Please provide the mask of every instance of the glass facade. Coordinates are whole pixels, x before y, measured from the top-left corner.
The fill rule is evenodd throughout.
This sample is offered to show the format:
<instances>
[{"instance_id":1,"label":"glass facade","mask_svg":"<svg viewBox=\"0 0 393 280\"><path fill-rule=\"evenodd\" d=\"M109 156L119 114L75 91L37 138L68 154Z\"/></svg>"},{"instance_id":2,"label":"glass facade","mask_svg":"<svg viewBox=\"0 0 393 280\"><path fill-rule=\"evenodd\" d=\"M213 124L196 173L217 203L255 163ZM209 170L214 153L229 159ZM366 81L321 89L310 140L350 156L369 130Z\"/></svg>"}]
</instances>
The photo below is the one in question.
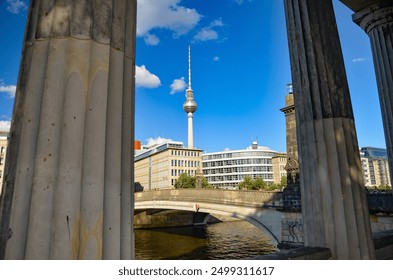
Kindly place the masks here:
<instances>
[{"instance_id":1,"label":"glass facade","mask_svg":"<svg viewBox=\"0 0 393 280\"><path fill-rule=\"evenodd\" d=\"M211 185L221 188L235 188L241 183L247 175L254 179L260 177L269 183L273 183L273 172L272 157L279 153L266 147L254 146L243 150L227 151L203 154L202 157L202 168L203 174Z\"/></svg>"}]
</instances>

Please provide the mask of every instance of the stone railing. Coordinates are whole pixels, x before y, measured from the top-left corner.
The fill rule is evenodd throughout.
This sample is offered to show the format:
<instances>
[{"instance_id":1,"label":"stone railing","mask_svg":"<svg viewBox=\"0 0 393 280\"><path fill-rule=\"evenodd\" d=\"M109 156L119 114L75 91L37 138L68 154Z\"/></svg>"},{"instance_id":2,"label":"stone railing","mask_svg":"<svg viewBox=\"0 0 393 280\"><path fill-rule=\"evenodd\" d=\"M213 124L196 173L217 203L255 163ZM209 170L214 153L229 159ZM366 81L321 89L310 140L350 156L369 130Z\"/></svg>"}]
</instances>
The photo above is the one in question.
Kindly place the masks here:
<instances>
[{"instance_id":1,"label":"stone railing","mask_svg":"<svg viewBox=\"0 0 393 280\"><path fill-rule=\"evenodd\" d=\"M135 193L135 202L148 201L155 201L159 200L164 201L181 201L200 202L222 204L261 208L272 207L278 207L282 205L282 192L276 192L251 191L233 190L208 189L170 189L166 190L160 190L140 192Z\"/></svg>"},{"instance_id":2,"label":"stone railing","mask_svg":"<svg viewBox=\"0 0 393 280\"><path fill-rule=\"evenodd\" d=\"M367 194L368 205L370 213L373 214L379 213L392 214L393 212L393 198L391 190L387 191L368 191Z\"/></svg>"}]
</instances>

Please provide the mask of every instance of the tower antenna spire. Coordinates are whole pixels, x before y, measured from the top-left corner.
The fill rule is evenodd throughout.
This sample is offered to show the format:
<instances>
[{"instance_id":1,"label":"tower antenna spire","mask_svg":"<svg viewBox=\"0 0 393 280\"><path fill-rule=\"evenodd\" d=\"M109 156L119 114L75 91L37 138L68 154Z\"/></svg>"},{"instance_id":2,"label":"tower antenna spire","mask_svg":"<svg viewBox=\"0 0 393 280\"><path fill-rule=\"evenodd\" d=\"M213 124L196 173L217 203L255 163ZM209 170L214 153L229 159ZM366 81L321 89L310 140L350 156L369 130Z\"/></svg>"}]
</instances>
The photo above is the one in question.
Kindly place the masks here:
<instances>
[{"instance_id":1,"label":"tower antenna spire","mask_svg":"<svg viewBox=\"0 0 393 280\"><path fill-rule=\"evenodd\" d=\"M188 72L189 76L188 87L186 91L186 100L183 105L183 110L187 113L188 121L188 148L192 149L193 147L193 114L196 110L197 109L197 105L194 99L194 96L193 91L191 87L191 61L190 48L190 44L188 47Z\"/></svg>"},{"instance_id":2,"label":"tower antenna spire","mask_svg":"<svg viewBox=\"0 0 393 280\"><path fill-rule=\"evenodd\" d=\"M189 79L188 84L188 88L190 91L192 87L191 86L191 57L190 44L188 47L188 73Z\"/></svg>"}]
</instances>

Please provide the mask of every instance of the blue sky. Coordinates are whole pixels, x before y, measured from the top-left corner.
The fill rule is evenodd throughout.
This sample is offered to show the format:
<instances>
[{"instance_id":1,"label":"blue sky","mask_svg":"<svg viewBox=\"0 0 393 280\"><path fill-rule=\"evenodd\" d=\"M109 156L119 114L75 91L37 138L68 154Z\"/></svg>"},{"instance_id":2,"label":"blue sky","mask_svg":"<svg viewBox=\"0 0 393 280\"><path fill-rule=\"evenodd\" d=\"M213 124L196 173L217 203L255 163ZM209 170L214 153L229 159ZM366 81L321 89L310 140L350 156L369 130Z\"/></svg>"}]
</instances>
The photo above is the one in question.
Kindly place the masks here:
<instances>
[{"instance_id":1,"label":"blue sky","mask_svg":"<svg viewBox=\"0 0 393 280\"><path fill-rule=\"evenodd\" d=\"M285 151L285 121L283 113L278 110L284 106L287 85L291 80L283 0L138 0L136 117L135 137L145 143L153 143L162 139L170 139L187 143L187 117L182 108L185 97L185 88L188 78L188 45L191 45L192 67L192 86L198 107L194 115L194 146L209 152L219 151L227 148L240 149L249 146L252 140L259 139L259 144L280 151ZM351 11L339 2L334 0L335 9L354 110L358 137L360 146L385 147L381 116L369 39L363 31L351 21ZM0 0L0 33L2 40L0 47L0 129L8 126L12 112L13 96L17 79L28 1L16 0Z\"/></svg>"}]
</instances>

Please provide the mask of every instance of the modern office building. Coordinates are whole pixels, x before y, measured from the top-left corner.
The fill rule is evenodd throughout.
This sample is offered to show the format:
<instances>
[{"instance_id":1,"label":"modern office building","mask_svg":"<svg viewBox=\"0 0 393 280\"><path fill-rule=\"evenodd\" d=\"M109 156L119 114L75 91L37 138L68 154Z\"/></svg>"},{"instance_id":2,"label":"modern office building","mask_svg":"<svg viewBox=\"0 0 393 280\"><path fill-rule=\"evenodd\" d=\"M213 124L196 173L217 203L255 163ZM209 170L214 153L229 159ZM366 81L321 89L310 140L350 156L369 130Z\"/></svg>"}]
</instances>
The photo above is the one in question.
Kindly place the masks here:
<instances>
[{"instance_id":1,"label":"modern office building","mask_svg":"<svg viewBox=\"0 0 393 280\"><path fill-rule=\"evenodd\" d=\"M186 173L191 176L195 176L199 170L200 173L202 162L202 150L185 148L182 142L175 142L173 141L155 145L146 149L146 147L136 152L135 159L135 182L139 182L145 191L152 190L173 188L178 178L181 174Z\"/></svg>"},{"instance_id":2,"label":"modern office building","mask_svg":"<svg viewBox=\"0 0 393 280\"><path fill-rule=\"evenodd\" d=\"M0 131L0 195L2 191L4 172L5 163L7 151L8 141L8 132Z\"/></svg>"},{"instance_id":3,"label":"modern office building","mask_svg":"<svg viewBox=\"0 0 393 280\"><path fill-rule=\"evenodd\" d=\"M360 149L360 154L361 164L364 181L366 187L370 187L371 185L370 173L369 160L366 156L365 158L364 151L363 153Z\"/></svg>"},{"instance_id":4,"label":"modern office building","mask_svg":"<svg viewBox=\"0 0 393 280\"><path fill-rule=\"evenodd\" d=\"M370 158L382 158L387 159L387 150L383 148L369 147L362 147L361 146L360 151L363 152L365 157Z\"/></svg>"},{"instance_id":5,"label":"modern office building","mask_svg":"<svg viewBox=\"0 0 393 280\"><path fill-rule=\"evenodd\" d=\"M391 179L389 173L389 167L387 157L387 153L386 149L381 148L369 147L361 147L360 150L360 155L362 164L363 174L366 186L369 187L385 185L391 186Z\"/></svg>"},{"instance_id":6,"label":"modern office building","mask_svg":"<svg viewBox=\"0 0 393 280\"><path fill-rule=\"evenodd\" d=\"M258 146L258 144L255 140L250 147L242 150L227 150L219 152L209 153L203 154L202 159L202 170L203 174L211 185L221 188L233 188L238 187L239 183L247 176L254 178L260 177L269 183L274 183L274 176L272 158L280 153L267 147Z\"/></svg>"}]
</instances>

